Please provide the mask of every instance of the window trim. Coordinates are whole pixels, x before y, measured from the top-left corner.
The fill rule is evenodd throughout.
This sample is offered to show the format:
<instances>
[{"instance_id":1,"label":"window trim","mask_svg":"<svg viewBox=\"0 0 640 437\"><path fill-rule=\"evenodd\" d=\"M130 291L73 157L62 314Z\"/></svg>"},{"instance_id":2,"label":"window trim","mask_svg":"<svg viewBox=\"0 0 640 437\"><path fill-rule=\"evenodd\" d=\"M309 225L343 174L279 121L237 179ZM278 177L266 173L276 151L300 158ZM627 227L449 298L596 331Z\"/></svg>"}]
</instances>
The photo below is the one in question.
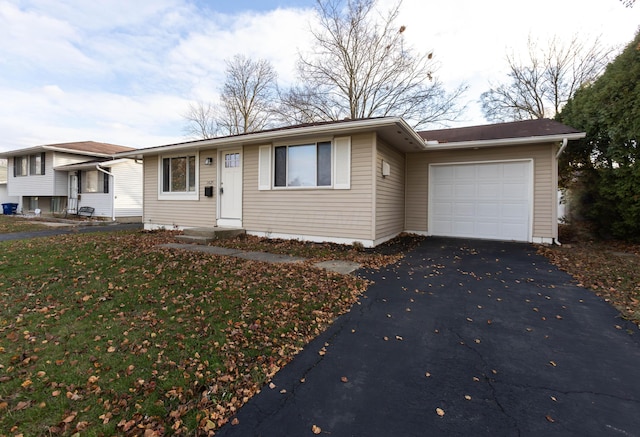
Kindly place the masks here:
<instances>
[{"instance_id":1,"label":"window trim","mask_svg":"<svg viewBox=\"0 0 640 437\"><path fill-rule=\"evenodd\" d=\"M158 155L158 200L199 200L199 169L200 165L199 156L199 151L193 152L177 153L162 155ZM190 156L195 156L195 187L194 191L174 192L167 192L163 191L164 171L163 160L169 158L192 157Z\"/></svg>"},{"instance_id":2,"label":"window trim","mask_svg":"<svg viewBox=\"0 0 640 437\"><path fill-rule=\"evenodd\" d=\"M274 190L329 190L334 189L334 175L335 171L334 164L335 147L334 138L320 138L315 140L305 141L280 143L276 143L271 147L270 160L270 169L272 173L270 179L270 187ZM288 185L289 181L289 166L290 162L289 155L290 148L301 147L303 146L315 146L315 152L316 165L315 172L315 181L316 185L310 186L292 186ZM318 145L323 143L329 143L331 154L329 161L331 177L330 185L317 185L319 176L317 167L318 163ZM286 146L285 173L284 177L286 185L276 185L276 179L277 175L276 170L277 161L276 156L276 149Z\"/></svg>"}]
</instances>

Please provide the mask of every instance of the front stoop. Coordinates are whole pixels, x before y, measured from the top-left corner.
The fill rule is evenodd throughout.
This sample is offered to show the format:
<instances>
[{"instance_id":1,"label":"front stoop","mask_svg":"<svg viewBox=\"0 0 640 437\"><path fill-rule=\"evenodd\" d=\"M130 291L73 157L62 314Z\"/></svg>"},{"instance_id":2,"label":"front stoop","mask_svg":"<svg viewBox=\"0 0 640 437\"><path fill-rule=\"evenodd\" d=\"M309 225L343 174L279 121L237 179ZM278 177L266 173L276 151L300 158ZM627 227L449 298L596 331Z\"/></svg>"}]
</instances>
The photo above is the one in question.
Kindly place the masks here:
<instances>
[{"instance_id":1,"label":"front stoop","mask_svg":"<svg viewBox=\"0 0 640 437\"><path fill-rule=\"evenodd\" d=\"M179 240L188 243L203 244L207 244L216 240L233 238L246 233L244 229L231 228L213 227L214 228L192 228L184 229L183 234L175 237Z\"/></svg>"}]
</instances>

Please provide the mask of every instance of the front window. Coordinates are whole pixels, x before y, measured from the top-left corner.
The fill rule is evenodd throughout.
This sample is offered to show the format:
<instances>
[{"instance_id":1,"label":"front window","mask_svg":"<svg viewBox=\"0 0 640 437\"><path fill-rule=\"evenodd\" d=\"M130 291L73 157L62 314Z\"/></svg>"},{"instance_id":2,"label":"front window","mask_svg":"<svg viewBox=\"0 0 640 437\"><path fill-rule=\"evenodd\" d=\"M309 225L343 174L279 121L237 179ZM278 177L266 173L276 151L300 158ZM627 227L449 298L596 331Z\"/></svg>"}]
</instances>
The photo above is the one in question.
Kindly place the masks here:
<instances>
[{"instance_id":1,"label":"front window","mask_svg":"<svg viewBox=\"0 0 640 437\"><path fill-rule=\"evenodd\" d=\"M192 155L190 156L185 156L166 158L162 158L162 193L192 193L196 191L196 157Z\"/></svg>"},{"instance_id":2,"label":"front window","mask_svg":"<svg viewBox=\"0 0 640 437\"><path fill-rule=\"evenodd\" d=\"M30 175L44 175L44 152L39 154L29 155L30 171Z\"/></svg>"},{"instance_id":3,"label":"front window","mask_svg":"<svg viewBox=\"0 0 640 437\"><path fill-rule=\"evenodd\" d=\"M281 146L275 147L275 172L274 187L320 187L331 186L331 142L319 142L319 143L289 146Z\"/></svg>"},{"instance_id":4,"label":"front window","mask_svg":"<svg viewBox=\"0 0 640 437\"><path fill-rule=\"evenodd\" d=\"M100 171L96 170L91 170L87 171L82 171L80 177L80 193L109 193L109 177L104 173Z\"/></svg>"},{"instance_id":5,"label":"front window","mask_svg":"<svg viewBox=\"0 0 640 437\"><path fill-rule=\"evenodd\" d=\"M28 157L26 156L18 156L14 158L14 176L27 176L28 174Z\"/></svg>"}]
</instances>

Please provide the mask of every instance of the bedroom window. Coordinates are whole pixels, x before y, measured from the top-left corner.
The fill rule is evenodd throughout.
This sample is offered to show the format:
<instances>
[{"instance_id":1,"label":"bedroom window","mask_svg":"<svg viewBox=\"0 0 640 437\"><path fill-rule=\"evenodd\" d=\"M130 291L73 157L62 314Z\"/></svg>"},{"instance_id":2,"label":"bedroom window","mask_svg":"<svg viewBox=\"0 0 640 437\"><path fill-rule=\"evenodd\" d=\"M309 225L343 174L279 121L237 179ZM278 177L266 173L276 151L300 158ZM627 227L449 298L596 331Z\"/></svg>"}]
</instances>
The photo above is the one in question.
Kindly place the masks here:
<instances>
[{"instance_id":1,"label":"bedroom window","mask_svg":"<svg viewBox=\"0 0 640 437\"><path fill-rule=\"evenodd\" d=\"M28 156L17 156L15 157L14 158L14 177L23 176L27 176L28 174Z\"/></svg>"},{"instance_id":2,"label":"bedroom window","mask_svg":"<svg viewBox=\"0 0 640 437\"><path fill-rule=\"evenodd\" d=\"M275 174L274 187L326 187L331 186L332 154L332 149L331 142L321 142L313 144L275 147Z\"/></svg>"},{"instance_id":3,"label":"bedroom window","mask_svg":"<svg viewBox=\"0 0 640 437\"><path fill-rule=\"evenodd\" d=\"M45 153L40 153L38 154L29 155L30 175L45 175Z\"/></svg>"}]
</instances>

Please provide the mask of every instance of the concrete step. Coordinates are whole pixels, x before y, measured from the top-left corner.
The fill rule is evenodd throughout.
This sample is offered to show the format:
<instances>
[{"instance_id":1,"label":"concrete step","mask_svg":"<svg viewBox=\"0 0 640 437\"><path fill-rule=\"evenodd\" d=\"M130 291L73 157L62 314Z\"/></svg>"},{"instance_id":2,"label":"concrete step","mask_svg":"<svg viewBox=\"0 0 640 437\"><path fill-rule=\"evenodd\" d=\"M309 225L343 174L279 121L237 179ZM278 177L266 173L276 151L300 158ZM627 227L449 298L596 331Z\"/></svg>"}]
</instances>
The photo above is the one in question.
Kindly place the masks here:
<instances>
[{"instance_id":1,"label":"concrete step","mask_svg":"<svg viewBox=\"0 0 640 437\"><path fill-rule=\"evenodd\" d=\"M206 244L219 239L230 239L245 233L245 229L227 228L189 228L184 230L182 235L175 237L180 241L199 244Z\"/></svg>"}]
</instances>

